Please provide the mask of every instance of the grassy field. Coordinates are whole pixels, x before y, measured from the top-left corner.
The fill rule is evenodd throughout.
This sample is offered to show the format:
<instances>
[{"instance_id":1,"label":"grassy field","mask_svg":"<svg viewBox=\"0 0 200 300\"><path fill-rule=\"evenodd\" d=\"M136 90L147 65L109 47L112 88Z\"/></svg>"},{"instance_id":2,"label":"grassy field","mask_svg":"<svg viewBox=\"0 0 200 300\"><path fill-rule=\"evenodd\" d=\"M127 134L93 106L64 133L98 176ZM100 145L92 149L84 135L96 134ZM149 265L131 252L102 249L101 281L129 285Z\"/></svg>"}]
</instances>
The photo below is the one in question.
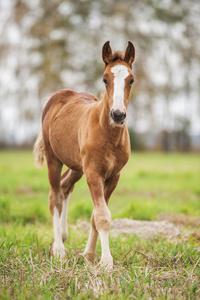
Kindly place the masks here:
<instances>
[{"instance_id":1,"label":"grassy field","mask_svg":"<svg viewBox=\"0 0 200 300\"><path fill-rule=\"evenodd\" d=\"M88 266L81 255L87 240L88 233L78 229L74 226L78 219L85 219L89 221L93 206L84 177L78 182L70 200L69 211L69 238L65 244L67 252L66 260L61 261L52 257L50 249L53 236L52 222L48 208L48 193L49 187L46 167L42 170L35 169L31 152L0 152L0 299L52 299L56 298L77 299L91 299L95 298L104 299L200 299L200 238L199 229L193 222L181 227L182 236L175 240L169 241L161 238L149 239L142 239L136 236L119 236L111 239L110 245L114 260L114 267L113 272L106 272L97 265L100 255L100 244L98 244L96 265ZM178 220L185 220L191 216L200 216L200 157L196 155L134 153L122 173L120 181L116 190L111 198L109 206L113 219L126 217L139 220L157 220L160 214L176 215Z\"/></svg>"}]
</instances>

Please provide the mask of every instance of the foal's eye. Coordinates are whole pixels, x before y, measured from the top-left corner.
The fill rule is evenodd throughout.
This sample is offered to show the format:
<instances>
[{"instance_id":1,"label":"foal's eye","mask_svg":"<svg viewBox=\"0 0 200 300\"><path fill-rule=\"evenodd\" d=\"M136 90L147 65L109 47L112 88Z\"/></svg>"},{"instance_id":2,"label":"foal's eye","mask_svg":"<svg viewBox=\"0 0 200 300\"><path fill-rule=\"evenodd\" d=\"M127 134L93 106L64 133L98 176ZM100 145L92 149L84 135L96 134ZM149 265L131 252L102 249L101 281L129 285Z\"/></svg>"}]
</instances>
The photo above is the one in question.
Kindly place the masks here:
<instances>
[{"instance_id":1,"label":"foal's eye","mask_svg":"<svg viewBox=\"0 0 200 300\"><path fill-rule=\"evenodd\" d=\"M106 84L108 84L107 80L104 78L103 77L103 82Z\"/></svg>"},{"instance_id":2,"label":"foal's eye","mask_svg":"<svg viewBox=\"0 0 200 300\"><path fill-rule=\"evenodd\" d=\"M134 79L131 79L130 81L130 85L132 85L134 81Z\"/></svg>"}]
</instances>

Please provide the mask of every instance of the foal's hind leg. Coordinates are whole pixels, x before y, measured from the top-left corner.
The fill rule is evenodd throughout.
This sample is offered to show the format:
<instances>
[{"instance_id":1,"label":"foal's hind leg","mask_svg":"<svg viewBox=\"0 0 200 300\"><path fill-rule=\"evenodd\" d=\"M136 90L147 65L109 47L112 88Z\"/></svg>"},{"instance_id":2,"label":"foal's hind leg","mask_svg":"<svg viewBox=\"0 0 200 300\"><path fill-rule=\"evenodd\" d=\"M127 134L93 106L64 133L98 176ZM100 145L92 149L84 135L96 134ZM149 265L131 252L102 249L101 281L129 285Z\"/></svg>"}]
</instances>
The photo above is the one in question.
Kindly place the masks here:
<instances>
[{"instance_id":1,"label":"foal's hind leg","mask_svg":"<svg viewBox=\"0 0 200 300\"><path fill-rule=\"evenodd\" d=\"M62 164L56 157L53 153L51 149L49 148L47 153L46 151L46 157L48 169L48 176L50 184L49 201L49 208L53 218L54 236L53 250L53 254L56 256L64 257L65 253L65 248L62 240L61 221L62 204L64 197L63 193L60 187L60 180L61 174Z\"/></svg>"},{"instance_id":2,"label":"foal's hind leg","mask_svg":"<svg viewBox=\"0 0 200 300\"><path fill-rule=\"evenodd\" d=\"M88 261L93 262L95 258L96 254L96 247L98 236L98 231L97 231L94 219L94 209L92 214L91 221L91 226L90 230L89 237L85 250L83 253L83 254L86 258Z\"/></svg>"},{"instance_id":3,"label":"foal's hind leg","mask_svg":"<svg viewBox=\"0 0 200 300\"><path fill-rule=\"evenodd\" d=\"M82 176L84 174L81 172L70 169L69 169L63 173L61 177L61 183L60 181L61 188L63 192L64 196L62 212L61 216L61 220L62 238L63 242L67 239L68 235L67 224L67 216L68 204L71 192L73 191L74 185Z\"/></svg>"}]
</instances>

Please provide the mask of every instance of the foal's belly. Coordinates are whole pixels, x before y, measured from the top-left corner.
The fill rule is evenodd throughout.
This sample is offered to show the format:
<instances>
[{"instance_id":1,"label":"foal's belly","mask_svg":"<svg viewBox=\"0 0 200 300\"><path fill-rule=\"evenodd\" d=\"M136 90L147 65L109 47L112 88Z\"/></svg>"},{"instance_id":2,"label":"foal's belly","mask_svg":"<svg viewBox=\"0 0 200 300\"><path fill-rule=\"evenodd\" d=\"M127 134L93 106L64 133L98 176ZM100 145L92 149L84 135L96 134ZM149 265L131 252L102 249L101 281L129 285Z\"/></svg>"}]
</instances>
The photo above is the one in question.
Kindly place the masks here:
<instances>
[{"instance_id":1,"label":"foal's belly","mask_svg":"<svg viewBox=\"0 0 200 300\"><path fill-rule=\"evenodd\" d=\"M51 146L55 154L63 164L67 166L69 168L78 171L82 171L82 163L80 155L81 154L77 151L78 147L74 141L68 139L68 136L64 135L62 138L62 140L58 140L55 136L51 139Z\"/></svg>"}]
</instances>

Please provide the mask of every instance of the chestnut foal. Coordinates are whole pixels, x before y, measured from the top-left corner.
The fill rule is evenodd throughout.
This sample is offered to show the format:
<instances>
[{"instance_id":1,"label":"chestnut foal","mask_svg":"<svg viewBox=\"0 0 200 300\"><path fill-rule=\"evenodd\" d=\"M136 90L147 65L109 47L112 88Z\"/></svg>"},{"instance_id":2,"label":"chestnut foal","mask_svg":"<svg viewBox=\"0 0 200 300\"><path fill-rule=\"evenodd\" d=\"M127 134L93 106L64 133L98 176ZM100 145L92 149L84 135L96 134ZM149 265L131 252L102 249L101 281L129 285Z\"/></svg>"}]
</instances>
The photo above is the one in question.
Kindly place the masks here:
<instances>
[{"instance_id":1,"label":"chestnut foal","mask_svg":"<svg viewBox=\"0 0 200 300\"><path fill-rule=\"evenodd\" d=\"M91 228L88 241L84 253L87 260L93 261L95 257L97 239L99 234L101 242L102 253L100 262L102 266L107 266L112 267L113 261L109 247L109 231L111 220L111 214L108 208L109 198L116 187L120 176L120 171L127 162L130 154L130 145L129 136L126 125L126 112L130 97L131 86L134 80L132 69L132 64L135 58L135 48L129 40L125 53L117 52L113 53L109 41L104 44L102 51L102 58L105 64L105 70L103 78L106 87L102 100L89 93L80 93L70 90L62 90L54 94L47 103L43 111L42 118L42 129L38 136L34 146L34 151L36 164L42 165L45 156L48 168L48 176L50 184L49 202L49 206L53 219L54 233L53 254L64 258L65 252L64 242L68 237L67 224L67 210L69 198L76 182L85 174L87 182L94 205L94 208L91 219ZM68 170L61 174L63 164L67 166Z\"/></svg>"}]
</instances>

